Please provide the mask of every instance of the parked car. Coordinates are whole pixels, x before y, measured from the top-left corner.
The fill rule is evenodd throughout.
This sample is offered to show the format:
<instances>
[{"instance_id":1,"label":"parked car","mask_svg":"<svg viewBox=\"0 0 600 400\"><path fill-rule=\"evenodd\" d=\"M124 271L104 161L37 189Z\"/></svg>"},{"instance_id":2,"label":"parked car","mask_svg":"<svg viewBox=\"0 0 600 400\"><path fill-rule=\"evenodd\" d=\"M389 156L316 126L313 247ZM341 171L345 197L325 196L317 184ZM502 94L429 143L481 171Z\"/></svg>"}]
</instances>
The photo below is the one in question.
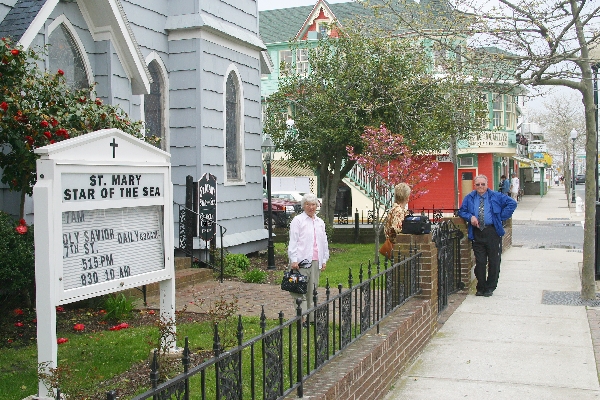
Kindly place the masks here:
<instances>
[{"instance_id":1,"label":"parked car","mask_svg":"<svg viewBox=\"0 0 600 400\"><path fill-rule=\"evenodd\" d=\"M577 174L576 176L575 174L575 184L581 184L579 183L585 184L585 175L581 174Z\"/></svg>"},{"instance_id":2,"label":"parked car","mask_svg":"<svg viewBox=\"0 0 600 400\"><path fill-rule=\"evenodd\" d=\"M306 192L292 191L276 191L272 193L273 198L274 197L280 198L288 200L300 202L305 193ZM317 211L319 211L321 206L322 200L321 198L318 198Z\"/></svg>"},{"instance_id":3,"label":"parked car","mask_svg":"<svg viewBox=\"0 0 600 400\"><path fill-rule=\"evenodd\" d=\"M301 212L301 207L299 202L278 198L272 197L271 202L272 217L271 224L274 227L285 227L288 225L288 221L293 214ZM268 216L268 200L265 194L263 197L263 206L264 222L265 228L268 228L269 221Z\"/></svg>"}]
</instances>

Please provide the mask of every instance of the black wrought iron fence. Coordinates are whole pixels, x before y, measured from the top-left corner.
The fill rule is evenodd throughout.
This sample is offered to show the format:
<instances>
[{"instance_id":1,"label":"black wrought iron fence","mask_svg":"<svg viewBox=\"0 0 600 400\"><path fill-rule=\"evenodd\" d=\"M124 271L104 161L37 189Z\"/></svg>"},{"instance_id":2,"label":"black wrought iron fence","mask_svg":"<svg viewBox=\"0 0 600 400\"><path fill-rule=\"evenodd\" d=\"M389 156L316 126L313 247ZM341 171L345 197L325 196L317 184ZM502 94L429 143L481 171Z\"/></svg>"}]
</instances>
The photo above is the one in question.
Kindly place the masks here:
<instances>
[{"instance_id":1,"label":"black wrought iron fence","mask_svg":"<svg viewBox=\"0 0 600 400\"><path fill-rule=\"evenodd\" d=\"M445 220L438 225L432 232L432 239L438 249L438 312L440 312L448 306L448 295L464 288L464 284L461 278L461 269L460 242L464 235L462 231L450 220Z\"/></svg>"},{"instance_id":2,"label":"black wrought iron fence","mask_svg":"<svg viewBox=\"0 0 600 400\"><path fill-rule=\"evenodd\" d=\"M428 216L433 224L438 224L445 218L457 216L458 210L453 208L437 208L433 207L429 208L413 209L409 210L409 215L420 214ZM358 208L352 216L344 213L336 214L335 216L334 223L343 225L350 223L350 219L358 220L360 224L373 224L375 218L373 210L363 210L359 212Z\"/></svg>"},{"instance_id":3,"label":"black wrought iron fence","mask_svg":"<svg viewBox=\"0 0 600 400\"><path fill-rule=\"evenodd\" d=\"M198 225L204 228L204 232L218 228L220 243L220 266L215 266L212 262L206 263L215 270L219 269L219 277L221 284L223 281L223 264L224 256L223 237L227 230L225 227L197 212L181 204L173 202L179 207L179 249L183 251L191 260L192 265L194 261L193 244L193 239L198 229ZM206 250L208 250L210 245L214 249L216 245L214 239L210 240L201 236L197 236L206 243Z\"/></svg>"},{"instance_id":4,"label":"black wrought iron fence","mask_svg":"<svg viewBox=\"0 0 600 400\"><path fill-rule=\"evenodd\" d=\"M355 285L351 269L348 278L348 289L344 291L341 283L337 288L337 294L333 294L328 281L325 290L325 301L319 304L316 287L313 291L314 307L303 313L298 302L295 317L284 322L284 314L280 311L278 325L268 331L263 307L260 319L262 333L253 339L242 342L244 329L240 315L238 322L236 347L226 351L222 348L218 325L214 326L213 348L215 356L197 366L191 368L189 341L186 336L182 357L183 373L172 379L159 384L159 370L157 354L155 354L150 376L152 388L134 399L182 399L197 398L236 399L247 398L278 399L296 390L299 397L303 397L304 381L374 326L379 333L379 323L393 311L413 296L421 292L419 285L422 254L411 248L409 256L395 262L392 258L389 269L386 263L382 272L379 264L374 272L369 262L366 272L361 264L358 276L359 283ZM116 391L107 392L107 400L116 400ZM305 317L310 322L304 329L302 321Z\"/></svg>"}]
</instances>

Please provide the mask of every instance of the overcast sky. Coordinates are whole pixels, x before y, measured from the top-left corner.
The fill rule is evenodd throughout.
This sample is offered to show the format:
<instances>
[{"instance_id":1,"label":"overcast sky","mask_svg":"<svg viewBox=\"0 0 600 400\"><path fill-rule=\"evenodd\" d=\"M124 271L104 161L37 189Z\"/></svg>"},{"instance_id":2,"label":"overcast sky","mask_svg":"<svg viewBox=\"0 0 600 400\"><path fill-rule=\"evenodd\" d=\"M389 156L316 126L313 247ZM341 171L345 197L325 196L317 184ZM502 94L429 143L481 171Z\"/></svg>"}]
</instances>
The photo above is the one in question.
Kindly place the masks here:
<instances>
[{"instance_id":1,"label":"overcast sky","mask_svg":"<svg viewBox=\"0 0 600 400\"><path fill-rule=\"evenodd\" d=\"M314 6L317 2L317 0L258 0L258 7L259 11L266 10L295 7L298 6L308 6L306 5ZM326 0L331 4L351 1L349 0Z\"/></svg>"}]
</instances>

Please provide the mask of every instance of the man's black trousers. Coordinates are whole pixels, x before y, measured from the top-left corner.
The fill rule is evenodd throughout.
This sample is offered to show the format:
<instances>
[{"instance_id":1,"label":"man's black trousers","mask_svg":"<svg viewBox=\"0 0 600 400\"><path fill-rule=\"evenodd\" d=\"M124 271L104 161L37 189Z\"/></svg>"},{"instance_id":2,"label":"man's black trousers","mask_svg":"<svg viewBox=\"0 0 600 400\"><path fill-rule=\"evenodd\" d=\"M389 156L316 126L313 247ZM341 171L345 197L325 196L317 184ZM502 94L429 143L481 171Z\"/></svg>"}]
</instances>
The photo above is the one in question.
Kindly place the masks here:
<instances>
[{"instance_id":1,"label":"man's black trousers","mask_svg":"<svg viewBox=\"0 0 600 400\"><path fill-rule=\"evenodd\" d=\"M475 269L475 274L477 281L477 290L482 292L495 290L497 286L499 277L502 247L502 239L497 233L493 225L488 225L482 230L473 226L473 237L472 246L476 262Z\"/></svg>"}]
</instances>

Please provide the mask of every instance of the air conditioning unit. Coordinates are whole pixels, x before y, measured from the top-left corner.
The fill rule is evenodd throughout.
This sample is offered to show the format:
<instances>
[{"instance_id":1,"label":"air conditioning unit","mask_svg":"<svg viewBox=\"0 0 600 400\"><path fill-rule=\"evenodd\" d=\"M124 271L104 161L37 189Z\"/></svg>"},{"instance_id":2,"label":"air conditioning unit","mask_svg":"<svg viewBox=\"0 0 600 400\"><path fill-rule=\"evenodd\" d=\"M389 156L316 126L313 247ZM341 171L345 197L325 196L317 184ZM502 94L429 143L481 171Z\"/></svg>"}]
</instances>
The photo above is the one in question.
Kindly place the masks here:
<instances>
[{"instance_id":1,"label":"air conditioning unit","mask_svg":"<svg viewBox=\"0 0 600 400\"><path fill-rule=\"evenodd\" d=\"M473 167L474 165L474 157L460 157L459 159L459 163L460 167Z\"/></svg>"}]
</instances>

